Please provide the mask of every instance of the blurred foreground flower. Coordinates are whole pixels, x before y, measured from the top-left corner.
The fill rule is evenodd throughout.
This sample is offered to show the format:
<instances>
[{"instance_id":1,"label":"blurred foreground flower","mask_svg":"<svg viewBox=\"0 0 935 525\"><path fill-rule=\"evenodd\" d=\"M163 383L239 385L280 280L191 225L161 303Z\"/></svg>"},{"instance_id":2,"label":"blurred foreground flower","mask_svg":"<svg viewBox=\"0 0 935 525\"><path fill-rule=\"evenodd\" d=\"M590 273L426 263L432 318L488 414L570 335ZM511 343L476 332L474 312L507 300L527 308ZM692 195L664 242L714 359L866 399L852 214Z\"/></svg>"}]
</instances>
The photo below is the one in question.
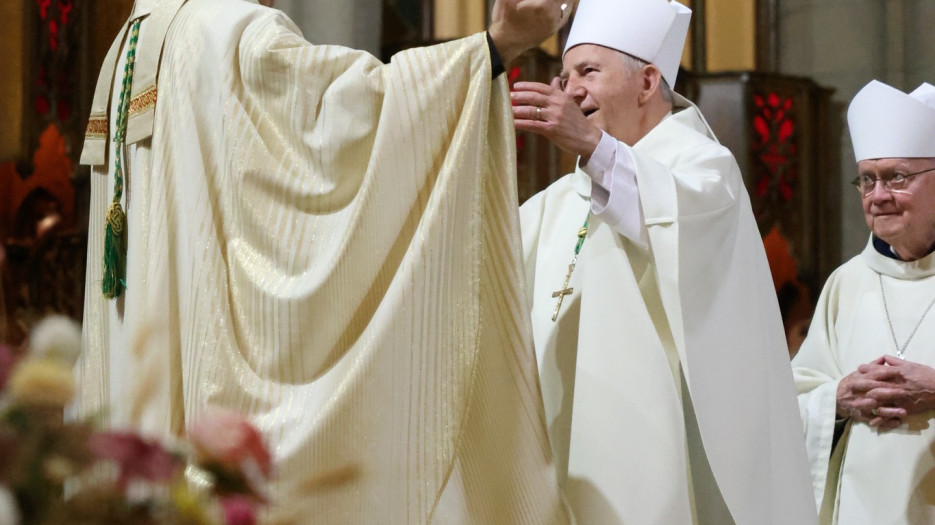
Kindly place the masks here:
<instances>
[{"instance_id":1,"label":"blurred foreground flower","mask_svg":"<svg viewBox=\"0 0 935 525\"><path fill-rule=\"evenodd\" d=\"M65 318L54 318L41 322L32 333L26 354L18 359L10 349L0 344L0 525L114 524L173 525L255 525L258 506L265 504L264 486L272 469L271 458L258 431L237 413L210 409L203 420L193 424L192 448L197 454L190 458L134 431L96 431L90 421L64 421L63 408L74 398L76 387L71 371L80 348L80 331L75 323ZM208 484L197 488L184 475L186 464L197 465L207 474Z\"/></svg>"},{"instance_id":2,"label":"blurred foreground flower","mask_svg":"<svg viewBox=\"0 0 935 525\"><path fill-rule=\"evenodd\" d=\"M0 487L0 524L9 525L19 525L20 521L19 513L17 508L16 501L12 493L1 485Z\"/></svg>"},{"instance_id":3,"label":"blurred foreground flower","mask_svg":"<svg viewBox=\"0 0 935 525\"><path fill-rule=\"evenodd\" d=\"M239 470L246 463L254 463L265 477L271 473L271 457L258 430L238 413L228 409L210 406L204 412L200 418L192 427L189 434L190 439L195 449L197 458L204 463L216 463L232 470Z\"/></svg>"},{"instance_id":4,"label":"blurred foreground flower","mask_svg":"<svg viewBox=\"0 0 935 525\"><path fill-rule=\"evenodd\" d=\"M89 448L96 457L102 460L110 460L116 463L118 470L117 488L124 491L132 480L138 479L156 483L169 481L176 473L181 471L184 463L183 459L166 451L158 442L145 439L135 433L127 432L102 432L92 436L89 441Z\"/></svg>"},{"instance_id":5,"label":"blurred foreground flower","mask_svg":"<svg viewBox=\"0 0 935 525\"><path fill-rule=\"evenodd\" d=\"M75 394L75 386L71 370L68 366L56 360L39 358L41 359L25 359L16 365L8 382L8 390L14 401L22 404L58 408L62 408L72 400Z\"/></svg>"},{"instance_id":6,"label":"blurred foreground flower","mask_svg":"<svg viewBox=\"0 0 935 525\"><path fill-rule=\"evenodd\" d=\"M221 499L221 504L225 519L227 525L255 525L256 521L256 502L241 496L234 496Z\"/></svg>"},{"instance_id":7,"label":"blurred foreground flower","mask_svg":"<svg viewBox=\"0 0 935 525\"><path fill-rule=\"evenodd\" d=\"M209 406L190 430L189 439L194 449L195 461L211 478L214 492L221 498L221 503L228 525L252 525L255 521L256 506L267 502L263 489L272 471L272 459L259 431L238 413L221 407Z\"/></svg>"},{"instance_id":8,"label":"blurred foreground flower","mask_svg":"<svg viewBox=\"0 0 935 525\"><path fill-rule=\"evenodd\" d=\"M81 330L79 325L70 318L60 315L52 315L39 322L32 331L29 338L29 350L31 357L53 359L69 366L74 365L81 351Z\"/></svg>"},{"instance_id":9,"label":"blurred foreground flower","mask_svg":"<svg viewBox=\"0 0 935 525\"><path fill-rule=\"evenodd\" d=\"M238 413L224 408L209 406L189 431L189 439L194 448L196 463L213 475L215 482L215 490L222 495L229 493L249 493L263 501L262 486L272 471L272 459L259 431Z\"/></svg>"}]
</instances>

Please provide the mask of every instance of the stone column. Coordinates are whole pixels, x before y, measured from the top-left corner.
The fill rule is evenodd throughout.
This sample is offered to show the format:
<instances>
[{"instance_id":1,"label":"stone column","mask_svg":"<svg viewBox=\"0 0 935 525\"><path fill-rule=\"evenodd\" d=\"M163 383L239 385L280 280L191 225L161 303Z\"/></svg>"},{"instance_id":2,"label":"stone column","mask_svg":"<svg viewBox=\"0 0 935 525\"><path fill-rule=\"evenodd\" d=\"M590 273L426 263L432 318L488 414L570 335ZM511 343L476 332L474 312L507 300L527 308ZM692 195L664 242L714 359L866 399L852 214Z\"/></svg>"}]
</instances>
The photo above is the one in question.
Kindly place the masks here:
<instances>
[{"instance_id":1,"label":"stone column","mask_svg":"<svg viewBox=\"0 0 935 525\"><path fill-rule=\"evenodd\" d=\"M346 46L367 51L376 56L380 54L382 18L382 2L371 0L275 0L274 7L283 11L298 25L307 40L317 44L330 44Z\"/></svg>"},{"instance_id":2,"label":"stone column","mask_svg":"<svg viewBox=\"0 0 935 525\"><path fill-rule=\"evenodd\" d=\"M900 21L901 0L827 0L820 2L809 0L786 0L779 3L780 47L780 72L813 78L819 85L836 89L833 99L832 124L841 143L839 169L826 175L837 178L840 196L837 206L841 211L841 239L829 238L822 242L840 242L842 262L861 251L866 243L869 233L863 219L859 197L847 184L856 176L856 166L846 123L846 108L853 95L870 80L877 79L902 88L903 62L903 47L893 34L903 36L903 30L894 31L891 26ZM919 0L916 4L928 4L931 0ZM923 20L917 20L918 25L924 25Z\"/></svg>"},{"instance_id":3,"label":"stone column","mask_svg":"<svg viewBox=\"0 0 935 525\"><path fill-rule=\"evenodd\" d=\"M935 29L931 26L935 18L935 3L930 0L907 0L904 7L905 23L904 29L905 45L906 90L913 90L924 81L935 85Z\"/></svg>"}]
</instances>

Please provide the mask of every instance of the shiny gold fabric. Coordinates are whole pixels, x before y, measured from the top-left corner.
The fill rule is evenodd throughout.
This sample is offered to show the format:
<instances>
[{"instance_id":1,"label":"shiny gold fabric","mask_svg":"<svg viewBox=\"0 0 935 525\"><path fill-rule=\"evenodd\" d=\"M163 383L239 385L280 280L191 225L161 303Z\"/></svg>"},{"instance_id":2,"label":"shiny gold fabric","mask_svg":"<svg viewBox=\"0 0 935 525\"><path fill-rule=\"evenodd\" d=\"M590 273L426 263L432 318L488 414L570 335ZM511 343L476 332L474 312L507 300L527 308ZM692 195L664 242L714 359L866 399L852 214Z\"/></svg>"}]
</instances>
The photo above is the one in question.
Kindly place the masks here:
<instances>
[{"instance_id":1,"label":"shiny gold fabric","mask_svg":"<svg viewBox=\"0 0 935 525\"><path fill-rule=\"evenodd\" d=\"M283 14L245 1L189 0L179 11L167 35L160 72L152 138L139 142L131 152L127 204L129 228L128 279L125 300L109 303L95 291L100 267L100 225L92 220L85 323L87 348L78 369L83 383L79 413L125 402L136 378L114 372L129 344L154 328L167 356L169 382L148 408L145 421L125 420L164 432L178 432L211 402L251 414L273 445L281 482L276 486L277 515L294 515L309 523L560 523L566 521L551 464L530 336L519 285L522 281L509 102L504 80L492 82L484 35L402 53L385 66L366 54L338 47L309 45ZM106 164L94 167L91 217L97 217L113 178ZM335 485L309 493L302 480L346 466L351 474Z\"/></svg>"}]
</instances>

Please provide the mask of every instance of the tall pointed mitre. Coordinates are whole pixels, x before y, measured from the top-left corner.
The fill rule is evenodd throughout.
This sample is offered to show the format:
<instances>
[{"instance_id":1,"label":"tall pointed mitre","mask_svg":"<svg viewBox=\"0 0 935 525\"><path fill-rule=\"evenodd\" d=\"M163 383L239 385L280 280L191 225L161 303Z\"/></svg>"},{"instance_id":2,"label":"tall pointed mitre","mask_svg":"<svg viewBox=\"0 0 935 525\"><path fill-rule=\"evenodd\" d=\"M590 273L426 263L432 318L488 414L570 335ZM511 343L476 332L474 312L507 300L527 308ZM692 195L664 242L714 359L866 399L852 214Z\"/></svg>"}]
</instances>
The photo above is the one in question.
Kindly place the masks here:
<instances>
[{"instance_id":1,"label":"tall pointed mitre","mask_svg":"<svg viewBox=\"0 0 935 525\"><path fill-rule=\"evenodd\" d=\"M935 86L925 83L909 94L874 79L860 90L853 99L848 110L848 124L857 161L882 158L935 158Z\"/></svg>"},{"instance_id":2,"label":"tall pointed mitre","mask_svg":"<svg viewBox=\"0 0 935 525\"><path fill-rule=\"evenodd\" d=\"M564 51L581 44L595 44L617 50L653 64L659 68L668 86L674 87L691 16L691 10L677 1L659 0L580 0Z\"/></svg>"}]
</instances>

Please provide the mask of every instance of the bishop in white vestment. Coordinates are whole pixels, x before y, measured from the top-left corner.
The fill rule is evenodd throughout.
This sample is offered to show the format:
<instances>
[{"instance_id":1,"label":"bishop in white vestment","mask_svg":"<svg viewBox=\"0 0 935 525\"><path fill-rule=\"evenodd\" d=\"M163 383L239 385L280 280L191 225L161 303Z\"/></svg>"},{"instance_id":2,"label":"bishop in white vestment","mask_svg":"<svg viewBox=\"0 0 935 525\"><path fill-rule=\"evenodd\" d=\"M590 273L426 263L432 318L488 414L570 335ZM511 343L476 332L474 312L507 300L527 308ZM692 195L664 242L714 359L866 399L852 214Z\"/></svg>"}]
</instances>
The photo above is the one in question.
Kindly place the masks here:
<instances>
[{"instance_id":1,"label":"bishop in white vestment","mask_svg":"<svg viewBox=\"0 0 935 525\"><path fill-rule=\"evenodd\" d=\"M581 156L577 169L522 205L521 217L529 300L549 432L561 481L579 524L815 524L817 514L809 493L805 450L778 307L763 248L739 170L731 153L719 144L696 106L669 90L675 79L691 11L677 3L660 0L581 0L565 50L563 77L549 86L518 82L514 94L516 127L544 134L562 147Z\"/></svg>"},{"instance_id":2,"label":"bishop in white vestment","mask_svg":"<svg viewBox=\"0 0 935 525\"><path fill-rule=\"evenodd\" d=\"M404 51L386 65L360 51L308 43L281 12L244 0L137 0L127 24L116 40L102 68L81 162L93 167L83 354L76 370L81 384L76 416L107 414L110 426L140 425L157 434L179 435L211 403L251 416L270 442L279 475L272 492L273 516L309 523L567 523L550 457L528 321L517 283L522 279L510 108L505 79L492 80L491 47L484 33L435 47ZM559 1L501 1L489 35L506 60L555 31L563 15ZM304 481L340 469L354 474L323 490L307 493ZM152 383L151 396L137 406L132 394L137 383ZM143 365L132 358L136 347L150 347Z\"/></svg>"},{"instance_id":3,"label":"bishop in white vestment","mask_svg":"<svg viewBox=\"0 0 935 525\"><path fill-rule=\"evenodd\" d=\"M910 94L873 80L855 96L848 110L848 122L858 164L857 188L860 192L865 218L872 234L864 251L834 271L823 288L808 335L793 363L802 417L805 423L814 494L824 524L859 525L911 525L935 522L935 352L932 345L935 335L935 159L935 87L926 83Z\"/></svg>"}]
</instances>

